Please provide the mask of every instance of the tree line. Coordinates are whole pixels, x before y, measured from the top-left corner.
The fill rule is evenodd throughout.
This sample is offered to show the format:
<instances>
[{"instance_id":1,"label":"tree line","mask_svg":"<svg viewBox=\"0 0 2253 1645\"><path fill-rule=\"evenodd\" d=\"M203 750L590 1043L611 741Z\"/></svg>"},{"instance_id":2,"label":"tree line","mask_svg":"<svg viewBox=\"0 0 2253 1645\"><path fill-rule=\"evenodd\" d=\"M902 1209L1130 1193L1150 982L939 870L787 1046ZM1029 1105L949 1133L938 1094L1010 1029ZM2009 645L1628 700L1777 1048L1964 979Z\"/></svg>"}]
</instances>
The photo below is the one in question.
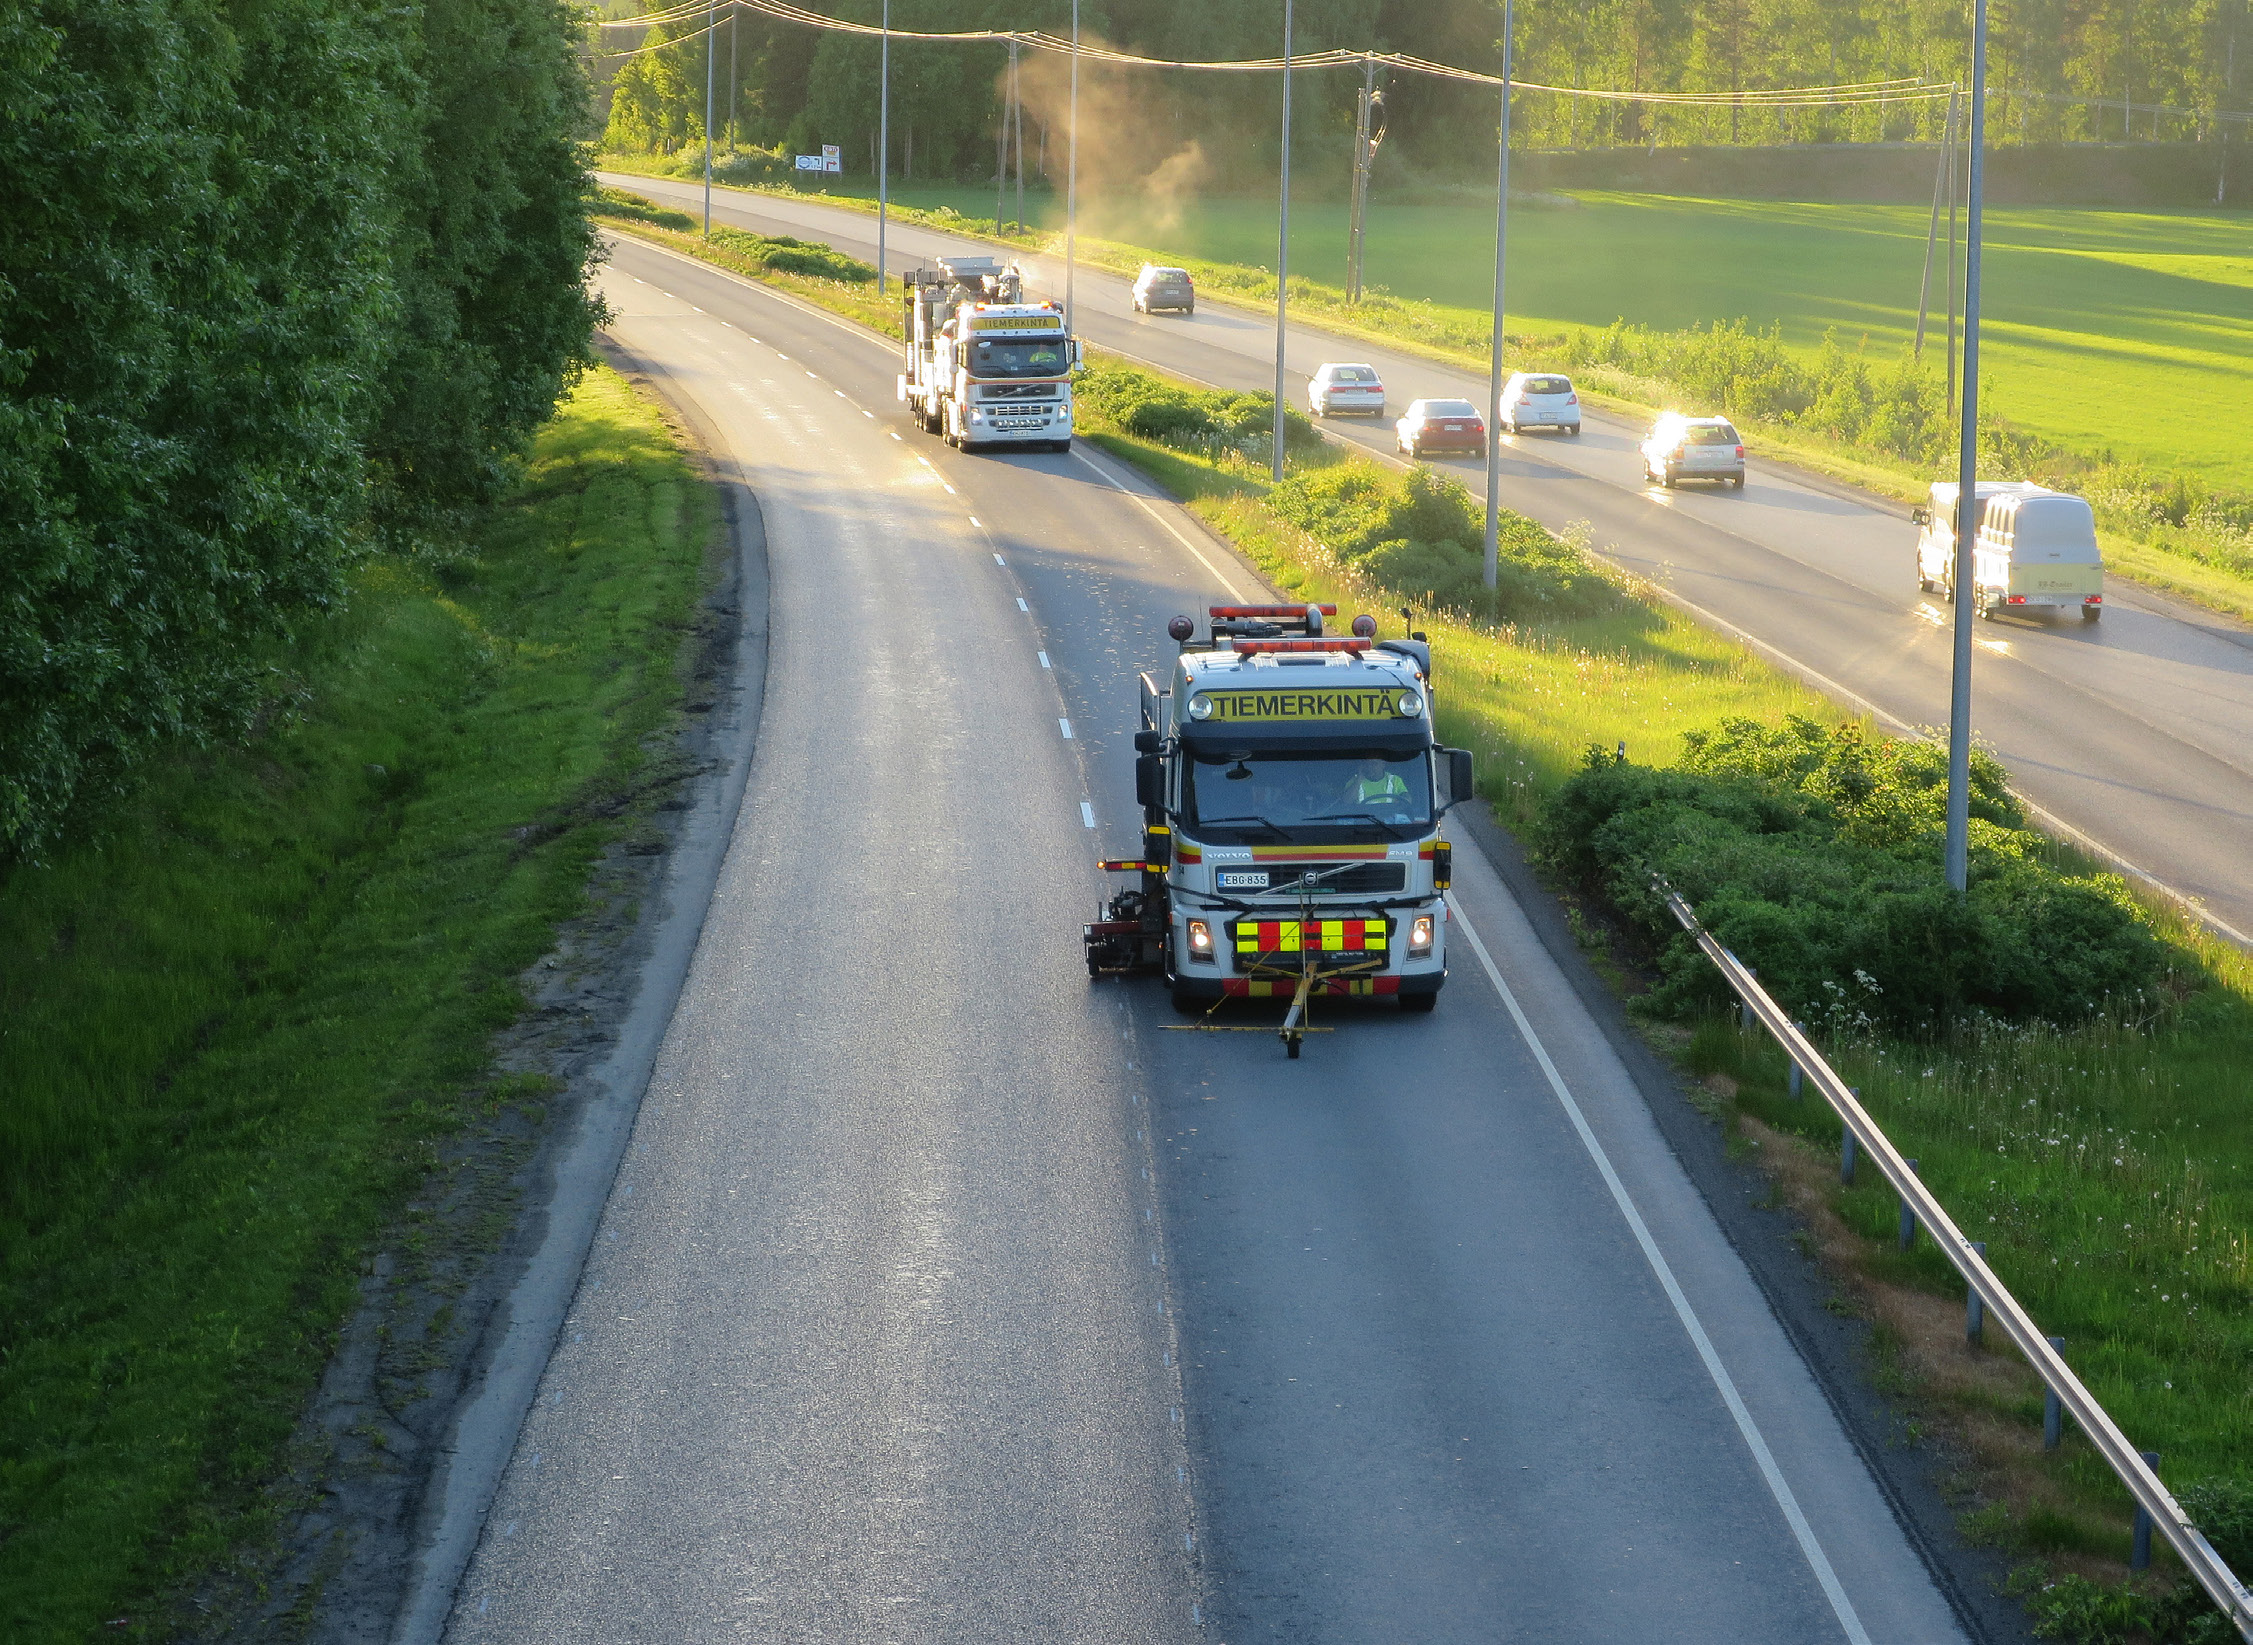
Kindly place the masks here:
<instances>
[{"instance_id":1,"label":"tree line","mask_svg":"<svg viewBox=\"0 0 2253 1645\"><path fill-rule=\"evenodd\" d=\"M1969 81L1970 17L1967 0L1517 0L1515 74L1524 81L1657 92L1727 92L1920 76L1940 82ZM2253 102L2253 34L2246 0L1990 0L1993 142L2212 141L2215 115ZM715 137L801 153L837 143L850 171L874 170L878 44L748 11L732 16L722 0L712 66L718 89ZM1682 108L1526 93L1517 100L1513 136L1533 146L1938 140L1945 101L1840 109ZM1085 67L1081 94L1112 88L1100 140L1156 148L1152 164L1191 143L1232 164L1273 159L1277 77ZM895 40L891 132L895 176L993 175L1006 47ZM1296 0L1296 49L1386 49L1491 72L1500 70L1501 0ZM1083 35L1129 50L1179 60L1274 56L1280 48L1281 0L1082 0ZM606 147L668 153L703 140L707 42L699 36L630 58L598 60L609 101ZM1492 91L1413 75L1383 76L1390 106L1389 149L1424 172L1469 174L1490 166ZM1028 29L1068 32L1070 0L892 0L892 24L901 30ZM1294 124L1313 159L1350 143L1360 75L1335 69L1303 75L1294 86ZM1028 174L1060 169L1060 66L1053 56L1027 55ZM822 11L873 23L881 0L825 0ZM662 29L644 38L606 30L606 49L665 42ZM1091 133L1083 101L1083 162Z\"/></svg>"},{"instance_id":2,"label":"tree line","mask_svg":"<svg viewBox=\"0 0 2253 1645\"><path fill-rule=\"evenodd\" d=\"M272 701L264 645L339 608L352 561L379 545L414 551L491 497L586 355L594 310L584 279L595 245L584 214L586 90L576 19L555 0L20 0L0 5L0 863L50 846L154 747L245 727Z\"/></svg>"}]
</instances>

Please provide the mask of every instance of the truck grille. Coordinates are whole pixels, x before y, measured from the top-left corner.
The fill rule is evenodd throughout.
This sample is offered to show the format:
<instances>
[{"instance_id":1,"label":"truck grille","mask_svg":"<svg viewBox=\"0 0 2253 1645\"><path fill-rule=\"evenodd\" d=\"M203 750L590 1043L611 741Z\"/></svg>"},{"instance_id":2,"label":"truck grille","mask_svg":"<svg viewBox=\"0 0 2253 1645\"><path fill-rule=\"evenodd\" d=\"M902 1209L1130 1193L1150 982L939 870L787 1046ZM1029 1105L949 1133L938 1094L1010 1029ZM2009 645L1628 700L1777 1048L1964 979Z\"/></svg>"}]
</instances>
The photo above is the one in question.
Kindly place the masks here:
<instances>
[{"instance_id":1,"label":"truck grille","mask_svg":"<svg viewBox=\"0 0 2253 1645\"><path fill-rule=\"evenodd\" d=\"M1281 864L1221 865L1216 869L1216 888L1225 893L1259 895L1294 890L1303 875L1316 874L1341 865L1333 863L1310 862ZM1312 887L1314 895L1359 894L1402 891L1406 886L1407 864L1398 862L1379 861L1355 864ZM1264 886L1231 877L1246 874L1267 876Z\"/></svg>"}]
</instances>

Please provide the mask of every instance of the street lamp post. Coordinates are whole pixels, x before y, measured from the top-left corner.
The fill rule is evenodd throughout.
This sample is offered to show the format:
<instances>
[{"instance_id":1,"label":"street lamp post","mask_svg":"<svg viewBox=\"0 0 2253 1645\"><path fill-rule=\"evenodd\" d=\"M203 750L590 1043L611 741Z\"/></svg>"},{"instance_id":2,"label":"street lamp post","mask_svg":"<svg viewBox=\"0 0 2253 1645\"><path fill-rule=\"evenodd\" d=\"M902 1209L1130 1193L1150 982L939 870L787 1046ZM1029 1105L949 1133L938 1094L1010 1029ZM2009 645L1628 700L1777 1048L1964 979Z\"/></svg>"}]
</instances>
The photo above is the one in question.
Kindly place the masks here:
<instances>
[{"instance_id":1,"label":"street lamp post","mask_svg":"<svg viewBox=\"0 0 2253 1645\"><path fill-rule=\"evenodd\" d=\"M1482 578L1488 589L1497 587L1499 552L1500 411L1503 377L1507 220L1509 177L1512 60L1514 40L1514 7L1511 0L1505 0L1493 299L1486 450L1486 503Z\"/></svg>"},{"instance_id":2,"label":"street lamp post","mask_svg":"<svg viewBox=\"0 0 2253 1645\"><path fill-rule=\"evenodd\" d=\"M1953 579L1953 660L1944 869L1951 887L1961 893L1968 886L1968 802L1971 704L1974 540L1981 513L1976 493L1982 232L1983 158L1987 44L1987 0L1976 0L1969 119L1962 390Z\"/></svg>"},{"instance_id":3,"label":"street lamp post","mask_svg":"<svg viewBox=\"0 0 2253 1645\"><path fill-rule=\"evenodd\" d=\"M878 168L879 196L879 232L877 265L880 297L885 294L887 287L886 262L886 242L888 211L888 124L889 102L889 18L890 0L883 0L881 27L880 64L880 122Z\"/></svg>"},{"instance_id":4,"label":"street lamp post","mask_svg":"<svg viewBox=\"0 0 2253 1645\"><path fill-rule=\"evenodd\" d=\"M1065 314L1067 331L1072 330L1075 317L1076 243L1076 192L1078 136L1077 115L1080 57L1080 0L1072 0L1072 42L1068 121L1066 271Z\"/></svg>"},{"instance_id":5,"label":"street lamp post","mask_svg":"<svg viewBox=\"0 0 2253 1645\"><path fill-rule=\"evenodd\" d=\"M1279 484L1284 479L1286 435L1285 389L1291 138L1291 69L1293 22L1293 0L1284 0L1278 279L1275 356L1272 479Z\"/></svg>"}]
</instances>

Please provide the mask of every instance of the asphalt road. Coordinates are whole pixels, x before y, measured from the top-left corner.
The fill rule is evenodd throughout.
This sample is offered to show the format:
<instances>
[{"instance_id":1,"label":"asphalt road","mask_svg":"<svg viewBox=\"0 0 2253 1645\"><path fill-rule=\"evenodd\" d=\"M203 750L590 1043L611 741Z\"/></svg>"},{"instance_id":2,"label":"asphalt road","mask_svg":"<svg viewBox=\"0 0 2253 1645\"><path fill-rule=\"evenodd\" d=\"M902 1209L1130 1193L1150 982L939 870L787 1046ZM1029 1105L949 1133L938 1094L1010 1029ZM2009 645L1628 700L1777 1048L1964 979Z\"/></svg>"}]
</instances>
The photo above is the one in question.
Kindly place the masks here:
<instances>
[{"instance_id":1,"label":"asphalt road","mask_svg":"<svg viewBox=\"0 0 2253 1645\"><path fill-rule=\"evenodd\" d=\"M2008 618L1978 625L1973 715L1978 740L2008 765L2020 790L2053 822L2201 907L2226 934L2253 945L2253 628L2114 581L2103 620ZM1504 440L1503 502L1557 530L1588 521L1596 546L1715 626L1740 632L1843 700L1866 706L1897 729L1944 727L1948 718L1952 611L1916 589L1913 527L1902 510L1754 461L1744 491L1646 486L1635 447L1643 430L1591 413L1578 441L1540 431ZM1268 390L1273 384L1273 320L1207 301L1193 317L1134 315L1124 278L1081 268L1074 281L1078 328L1090 342L1195 379L1234 389ZM1485 405L1485 378L1294 326L1285 355L1293 395L1326 359L1377 364L1396 412L1416 397L1461 396ZM715 221L827 241L873 261L877 225L866 213L744 191L714 190ZM887 236L895 270L952 250L993 248L897 222ZM1392 428L1374 419L1335 418L1326 425L1341 437L1390 459ZM698 184L614 175L605 179L669 202L700 203ZM1061 265L1034 258L1028 270L1044 289L1061 290ZM1482 463L1442 462L1483 492Z\"/></svg>"},{"instance_id":2,"label":"asphalt road","mask_svg":"<svg viewBox=\"0 0 2253 1645\"><path fill-rule=\"evenodd\" d=\"M889 349L772 293L628 240L604 280L617 340L659 372L756 490L765 519L773 610L764 720L728 859L580 1287L456 1598L450 1641L1083 1642L1374 1640L1939 1645L1964 1635L1852 1444L1582 1003L1476 849L1459 850L1452 980L1433 1016L1340 1007L1294 1063L1266 1033L1182 1033L1154 981L1087 981L1075 930L1102 890L1095 857L1132 847L1133 673L1163 659L1165 618L1257 585L1194 521L1097 456L966 456L914 431L894 406Z\"/></svg>"}]
</instances>

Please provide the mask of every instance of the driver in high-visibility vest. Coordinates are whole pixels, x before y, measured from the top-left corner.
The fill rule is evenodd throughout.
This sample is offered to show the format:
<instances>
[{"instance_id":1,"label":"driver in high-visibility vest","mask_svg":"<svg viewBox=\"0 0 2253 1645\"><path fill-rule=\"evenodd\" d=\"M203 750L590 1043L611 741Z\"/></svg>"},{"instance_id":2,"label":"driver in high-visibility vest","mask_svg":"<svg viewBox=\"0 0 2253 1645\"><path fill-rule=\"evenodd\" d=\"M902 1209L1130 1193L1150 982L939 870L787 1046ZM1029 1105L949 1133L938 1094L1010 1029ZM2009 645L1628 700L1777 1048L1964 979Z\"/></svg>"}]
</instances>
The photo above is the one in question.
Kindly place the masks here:
<instances>
[{"instance_id":1,"label":"driver in high-visibility vest","mask_svg":"<svg viewBox=\"0 0 2253 1645\"><path fill-rule=\"evenodd\" d=\"M1372 757L1361 761L1347 785L1347 798L1351 805L1373 810L1384 805L1405 803L1409 795L1408 785L1402 777L1391 770L1384 760Z\"/></svg>"}]
</instances>

